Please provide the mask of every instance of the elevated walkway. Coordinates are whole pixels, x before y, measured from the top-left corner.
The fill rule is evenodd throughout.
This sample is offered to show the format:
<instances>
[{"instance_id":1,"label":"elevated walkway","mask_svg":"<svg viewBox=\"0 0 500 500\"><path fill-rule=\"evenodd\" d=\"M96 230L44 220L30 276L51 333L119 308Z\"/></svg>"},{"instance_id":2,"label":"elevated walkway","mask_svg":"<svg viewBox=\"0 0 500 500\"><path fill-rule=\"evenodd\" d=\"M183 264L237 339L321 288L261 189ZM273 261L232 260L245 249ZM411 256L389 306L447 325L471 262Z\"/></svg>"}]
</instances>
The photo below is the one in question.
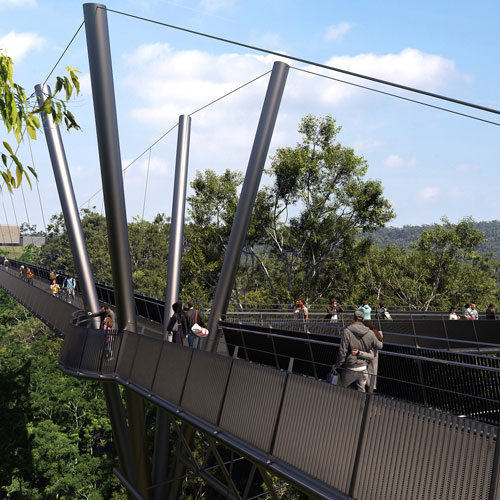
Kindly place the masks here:
<instances>
[{"instance_id":1,"label":"elevated walkway","mask_svg":"<svg viewBox=\"0 0 500 500\"><path fill-rule=\"evenodd\" d=\"M172 415L238 452L269 472L283 478L315 498L332 499L420 499L424 498L500 500L498 427L376 395L347 390L284 370L171 344L149 336L128 332L115 332L111 340L101 331L75 325L75 307L58 301L45 292L1 270L0 286L48 325L65 337L60 357L60 366L65 372L82 378L117 381L158 405ZM229 492L227 498L238 498Z\"/></svg>"}]
</instances>

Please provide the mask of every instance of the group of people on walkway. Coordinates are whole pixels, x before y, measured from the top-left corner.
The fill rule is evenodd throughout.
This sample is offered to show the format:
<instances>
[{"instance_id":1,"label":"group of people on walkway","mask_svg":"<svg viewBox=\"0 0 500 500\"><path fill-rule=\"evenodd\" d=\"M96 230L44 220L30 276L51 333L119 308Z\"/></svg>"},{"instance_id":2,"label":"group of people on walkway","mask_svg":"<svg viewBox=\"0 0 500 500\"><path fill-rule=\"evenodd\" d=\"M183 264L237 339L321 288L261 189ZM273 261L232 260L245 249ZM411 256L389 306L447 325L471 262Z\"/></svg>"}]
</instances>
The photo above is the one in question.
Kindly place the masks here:
<instances>
[{"instance_id":1,"label":"group of people on walkway","mask_svg":"<svg viewBox=\"0 0 500 500\"><path fill-rule=\"evenodd\" d=\"M203 315L199 309L195 309L193 300L188 300L187 304L187 308L183 308L182 301L178 300L173 304L172 308L174 312L170 318L166 328L167 332L172 335L172 342L183 345L183 339L187 337L189 347L193 347L200 349L201 338L209 334L205 327L205 320Z\"/></svg>"},{"instance_id":2,"label":"group of people on walkway","mask_svg":"<svg viewBox=\"0 0 500 500\"><path fill-rule=\"evenodd\" d=\"M29 266L27 266L21 265L19 269L19 276L22 280L26 281L30 284L34 284L34 274Z\"/></svg>"},{"instance_id":3,"label":"group of people on walkway","mask_svg":"<svg viewBox=\"0 0 500 500\"><path fill-rule=\"evenodd\" d=\"M64 297L67 302L72 303L75 297L76 280L71 272L66 276L59 275L54 268L50 268L49 277L50 290L53 296L58 298L62 298L64 292L65 296Z\"/></svg>"},{"instance_id":4,"label":"group of people on walkway","mask_svg":"<svg viewBox=\"0 0 500 500\"><path fill-rule=\"evenodd\" d=\"M465 304L463 318L467 320L479 320L479 313L474 302L469 304ZM496 320L496 313L494 304L489 304L489 305L485 312L485 318L488 320ZM451 320L460 320L461 316L457 312L457 308L454 306L450 307L448 319Z\"/></svg>"}]
</instances>

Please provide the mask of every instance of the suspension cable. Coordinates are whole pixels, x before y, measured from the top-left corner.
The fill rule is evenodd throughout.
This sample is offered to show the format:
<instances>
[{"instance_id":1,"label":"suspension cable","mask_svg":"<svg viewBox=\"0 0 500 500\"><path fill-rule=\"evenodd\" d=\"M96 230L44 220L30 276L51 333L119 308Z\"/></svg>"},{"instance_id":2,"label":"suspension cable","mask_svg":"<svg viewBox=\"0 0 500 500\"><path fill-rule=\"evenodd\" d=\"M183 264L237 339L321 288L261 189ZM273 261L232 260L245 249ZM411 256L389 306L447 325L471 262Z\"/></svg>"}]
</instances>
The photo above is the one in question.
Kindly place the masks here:
<instances>
[{"instance_id":1,"label":"suspension cable","mask_svg":"<svg viewBox=\"0 0 500 500\"><path fill-rule=\"evenodd\" d=\"M310 74L331 80L349 85L371 91L396 98L443 111L447 112L472 119L494 125L500 126L500 123L488 120L464 113L459 112L451 109L442 107L421 101L402 96L370 87L358 84L326 75L301 68L292 66L291 69Z\"/></svg>"},{"instance_id":2,"label":"suspension cable","mask_svg":"<svg viewBox=\"0 0 500 500\"><path fill-rule=\"evenodd\" d=\"M272 71L266 71L266 72L256 77L232 90L197 109L188 114L191 116L229 96L230 95L263 77ZM138 161L141 157L149 151L157 144L176 128L178 127L178 123L176 123L149 146L143 151L133 160L125 167L122 170L124 175L128 168ZM102 188L97 191L89 198L83 202L80 206L81 207L88 203L97 195L102 191Z\"/></svg>"},{"instance_id":3,"label":"suspension cable","mask_svg":"<svg viewBox=\"0 0 500 500\"><path fill-rule=\"evenodd\" d=\"M6 184L2 184L4 185L0 186L0 193L2 196L2 204L6 222L7 223L7 227L9 234L11 242L12 244L13 240L13 239L10 226L7 215L4 199L4 195L3 186Z\"/></svg>"},{"instance_id":4,"label":"suspension cable","mask_svg":"<svg viewBox=\"0 0 500 500\"><path fill-rule=\"evenodd\" d=\"M38 196L41 212L44 228L45 235L47 236L47 228L44 213L41 197L39 188L39 184L38 175L36 178L36 184ZM31 144L31 140L28 133L28 141L31 158L34 171L35 169L36 171L33 153Z\"/></svg>"},{"instance_id":5,"label":"suspension cable","mask_svg":"<svg viewBox=\"0 0 500 500\"><path fill-rule=\"evenodd\" d=\"M306 59L288 55L267 49L220 37L170 24L164 23L156 20L135 15L121 11L111 9L101 6L96 7L101 8L114 13L177 30L245 48L310 65L378 83L389 86L439 99L444 100L465 106L500 115L500 110L494 109L454 98L431 92L390 81L351 71L312 61Z\"/></svg>"},{"instance_id":6,"label":"suspension cable","mask_svg":"<svg viewBox=\"0 0 500 500\"><path fill-rule=\"evenodd\" d=\"M46 78L43 84L44 86L48 80L53 73L60 62L73 42L76 37L80 31L84 24L84 20L82 22L65 48L55 64L54 65Z\"/></svg>"},{"instance_id":7,"label":"suspension cable","mask_svg":"<svg viewBox=\"0 0 500 500\"><path fill-rule=\"evenodd\" d=\"M17 215L15 208L14 202L13 199L13 194L12 194L9 189L9 193L12 206L14 214L16 224L18 227L19 229L19 225Z\"/></svg>"},{"instance_id":8,"label":"suspension cable","mask_svg":"<svg viewBox=\"0 0 500 500\"><path fill-rule=\"evenodd\" d=\"M28 226L29 229L31 226L31 225L27 208L26 203L26 201L24 193L23 185L21 182L20 188L21 186L21 190L24 206L26 215Z\"/></svg>"},{"instance_id":9,"label":"suspension cable","mask_svg":"<svg viewBox=\"0 0 500 500\"><path fill-rule=\"evenodd\" d=\"M268 74L272 72L270 70L266 72L245 83L238 87L221 96L217 98L205 105L201 107L189 114L189 116L193 116L193 115L214 104L223 99L247 86Z\"/></svg>"},{"instance_id":10,"label":"suspension cable","mask_svg":"<svg viewBox=\"0 0 500 500\"><path fill-rule=\"evenodd\" d=\"M144 216L146 200L147 191L148 183L150 168L151 153L151 149L150 147L149 151L147 168L147 172L145 186L144 196L142 212L142 221L144 221Z\"/></svg>"}]
</instances>

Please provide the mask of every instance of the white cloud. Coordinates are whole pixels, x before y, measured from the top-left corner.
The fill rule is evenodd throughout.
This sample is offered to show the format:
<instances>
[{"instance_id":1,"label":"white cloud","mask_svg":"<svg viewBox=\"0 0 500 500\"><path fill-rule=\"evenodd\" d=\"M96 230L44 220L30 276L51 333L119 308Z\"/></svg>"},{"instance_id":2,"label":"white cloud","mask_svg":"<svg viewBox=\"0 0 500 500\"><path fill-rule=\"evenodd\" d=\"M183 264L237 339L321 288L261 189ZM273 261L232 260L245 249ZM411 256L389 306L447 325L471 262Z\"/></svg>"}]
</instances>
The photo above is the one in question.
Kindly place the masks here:
<instances>
[{"instance_id":1,"label":"white cloud","mask_svg":"<svg viewBox=\"0 0 500 500\"><path fill-rule=\"evenodd\" d=\"M424 204L432 202L436 200L440 194L440 188L433 186L429 186L422 188L418 191L417 196L417 202Z\"/></svg>"},{"instance_id":2,"label":"white cloud","mask_svg":"<svg viewBox=\"0 0 500 500\"><path fill-rule=\"evenodd\" d=\"M351 23L343 21L335 25L332 25L328 27L325 33L325 40L340 40L353 26Z\"/></svg>"},{"instance_id":3,"label":"white cloud","mask_svg":"<svg viewBox=\"0 0 500 500\"><path fill-rule=\"evenodd\" d=\"M246 81L272 68L272 64L276 57L244 54L228 54L215 55L197 50L185 51L176 51L167 44L142 45L124 58L130 71L124 82L134 90L139 100L132 114L139 121L150 124L159 123L165 126L165 120L176 119L179 114L190 112L237 87ZM326 62L331 65L399 82L408 85L432 89L439 87L458 74L454 67L453 61L412 49L405 49L399 54L380 55L364 54L352 57L335 57ZM322 107L328 112L334 106L346 103L354 96L367 95L364 91L305 73L291 72L287 84L285 95L288 103L300 109ZM261 102L262 88L254 84L229 97L233 110L242 109L245 114L249 108L257 109L256 98ZM214 117L225 105L226 99L211 110ZM306 68L318 72L327 73L316 68Z\"/></svg>"},{"instance_id":4,"label":"white cloud","mask_svg":"<svg viewBox=\"0 0 500 500\"><path fill-rule=\"evenodd\" d=\"M117 84L126 87L125 92L134 95L134 100L127 103L128 118L132 127L147 127L154 136L159 136L177 122L179 115L191 113L271 69L276 56L228 53L218 55L197 50L178 51L167 44L143 45L124 55L125 76ZM193 116L190 161L192 170L210 168L220 171L226 168L245 169L269 78L266 74L260 79L210 106ZM290 70L270 153L273 154L273 145L292 144L298 140L297 125L301 117L310 112L320 114L335 113L342 107L351 114L360 106L373 106L371 95L352 87L302 72ZM426 76L438 86L442 84L442 76L453 63L440 57L419 52L416 58L412 52L405 51L395 55L369 55L341 58L344 64L367 74L381 62L378 76L390 76L416 86L422 84L428 68L432 68L432 77ZM409 153L400 152L400 156L386 159L388 168L412 168L417 161ZM378 143L375 136L367 147L377 147ZM328 62L340 62L335 58Z\"/></svg>"},{"instance_id":5,"label":"white cloud","mask_svg":"<svg viewBox=\"0 0 500 500\"><path fill-rule=\"evenodd\" d=\"M28 7L28 6L32 7L37 5L37 1L35 0L0 0L0 7L5 7L3 6L12 7Z\"/></svg>"},{"instance_id":6,"label":"white cloud","mask_svg":"<svg viewBox=\"0 0 500 500\"><path fill-rule=\"evenodd\" d=\"M5 53L12 58L14 62L19 62L29 51L34 50L38 51L42 49L45 43L45 40L34 33L17 33L13 31L0 38L0 49Z\"/></svg>"},{"instance_id":7,"label":"white cloud","mask_svg":"<svg viewBox=\"0 0 500 500\"><path fill-rule=\"evenodd\" d=\"M412 48L403 49L399 54L392 54L378 55L370 53L353 56L340 56L332 58L325 63L334 67L383 79L409 86L418 86L426 90L435 90L460 76L455 66L454 61L438 55L428 54Z\"/></svg>"},{"instance_id":8,"label":"white cloud","mask_svg":"<svg viewBox=\"0 0 500 500\"><path fill-rule=\"evenodd\" d=\"M384 161L384 166L389 169L413 168L415 167L416 163L416 159L413 155L410 159L406 159L396 154L390 154Z\"/></svg>"}]
</instances>

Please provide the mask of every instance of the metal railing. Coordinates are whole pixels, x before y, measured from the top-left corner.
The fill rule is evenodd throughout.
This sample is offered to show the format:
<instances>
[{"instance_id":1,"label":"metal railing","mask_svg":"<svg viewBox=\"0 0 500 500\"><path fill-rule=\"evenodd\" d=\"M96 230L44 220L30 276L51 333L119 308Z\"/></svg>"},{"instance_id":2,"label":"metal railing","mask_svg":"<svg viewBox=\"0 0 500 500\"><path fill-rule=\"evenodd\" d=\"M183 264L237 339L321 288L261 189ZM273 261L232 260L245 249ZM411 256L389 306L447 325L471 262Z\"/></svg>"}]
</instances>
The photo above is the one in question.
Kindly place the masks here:
<instances>
[{"instance_id":1,"label":"metal railing","mask_svg":"<svg viewBox=\"0 0 500 500\"><path fill-rule=\"evenodd\" d=\"M461 353L431 349L416 349L409 346L394 345L378 352L379 363L377 381L377 391L381 394L449 412L458 415L465 415L490 423L500 424L500 358L484 355ZM319 379L325 379L337 357L340 339L334 337L294 335L287 331L261 327L257 329L251 326L224 322L220 325L230 354L249 361L267 365Z\"/></svg>"},{"instance_id":2,"label":"metal railing","mask_svg":"<svg viewBox=\"0 0 500 500\"><path fill-rule=\"evenodd\" d=\"M69 373L86 378L108 378L125 384L162 407L171 414L247 457L267 470L321 499L385 499L456 498L457 488L464 493L459 497L489 500L498 498L498 428L417 405L393 400L380 395L362 393L333 386L293 372L298 363L309 362L308 356L297 358L284 369L279 370L237 359L191 349L130 332L115 332L111 356L107 332L77 327L66 337L60 357L61 368ZM247 344L232 353L244 352L250 357L266 353ZM307 341L312 357L315 347L321 353L329 343ZM273 352L277 369L283 362L282 353ZM275 334L259 335L272 343L280 340ZM304 352L304 339L289 337L282 341L301 341ZM441 365L457 367L458 363L442 361ZM325 365L322 361L314 360L314 367ZM412 360L428 364L427 358ZM404 361L404 354L392 358ZM429 490L439 492L429 498ZM224 324L225 334L231 326ZM442 467L446 474L436 473Z\"/></svg>"},{"instance_id":3,"label":"metal railing","mask_svg":"<svg viewBox=\"0 0 500 500\"><path fill-rule=\"evenodd\" d=\"M312 366L318 376L331 362L333 342L309 341L306 350L304 340L294 337L279 339L274 333L245 335L243 339L246 356L269 356L281 369L164 342L160 338L129 332L110 332L85 328L81 324L82 315L74 313L74 307L61 302L55 309L55 298L7 273L1 272L0 285L65 336L60 355L60 367L68 373L85 378L118 381L160 406L176 419L180 419L248 458L253 462L317 498L328 499L412 499L429 498L429 489L439 492L435 498L457 498L456 491L465 491L461 498L488 500L499 498L498 428L417 405L393 400L378 394L366 394L330 385L300 373L300 366ZM447 366L444 379L455 382L459 387L446 388L446 394L473 393L479 388L498 392L498 380L487 375L498 371L467 365L469 372L459 371L459 361L437 363L422 356L411 360L416 371L420 362L429 379L424 381L428 399L434 397L428 390L442 372L436 367ZM399 383L406 392L414 385L409 372L408 355L399 353L390 357L405 376ZM490 404L491 392L475 398L477 416L492 422L491 406L482 407L477 403L481 398ZM257 341L263 339L280 348L268 353ZM441 352L442 356L462 356L471 361L470 355ZM293 345L296 351L293 365L287 357ZM390 478L392 486L381 483L381 478ZM287 351L282 343L294 341ZM239 324L233 332L241 334ZM437 473L442 467L446 474ZM438 387L440 397L444 391ZM229 327L224 325L226 335Z\"/></svg>"}]
</instances>

